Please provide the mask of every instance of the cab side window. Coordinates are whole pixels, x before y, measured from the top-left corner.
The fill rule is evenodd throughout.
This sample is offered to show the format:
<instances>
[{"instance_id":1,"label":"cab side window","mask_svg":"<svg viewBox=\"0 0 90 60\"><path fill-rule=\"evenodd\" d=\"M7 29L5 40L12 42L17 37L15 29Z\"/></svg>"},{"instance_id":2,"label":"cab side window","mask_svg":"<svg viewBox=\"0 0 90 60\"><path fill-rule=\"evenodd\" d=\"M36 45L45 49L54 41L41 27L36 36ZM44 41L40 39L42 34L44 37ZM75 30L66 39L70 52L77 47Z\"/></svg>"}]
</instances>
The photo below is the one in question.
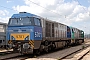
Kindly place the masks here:
<instances>
[{"instance_id":1,"label":"cab side window","mask_svg":"<svg viewBox=\"0 0 90 60\"><path fill-rule=\"evenodd\" d=\"M34 18L35 25L37 26L41 26L41 24L40 19L36 18Z\"/></svg>"},{"instance_id":2,"label":"cab side window","mask_svg":"<svg viewBox=\"0 0 90 60\"><path fill-rule=\"evenodd\" d=\"M74 32L74 29L72 29L72 32Z\"/></svg>"}]
</instances>

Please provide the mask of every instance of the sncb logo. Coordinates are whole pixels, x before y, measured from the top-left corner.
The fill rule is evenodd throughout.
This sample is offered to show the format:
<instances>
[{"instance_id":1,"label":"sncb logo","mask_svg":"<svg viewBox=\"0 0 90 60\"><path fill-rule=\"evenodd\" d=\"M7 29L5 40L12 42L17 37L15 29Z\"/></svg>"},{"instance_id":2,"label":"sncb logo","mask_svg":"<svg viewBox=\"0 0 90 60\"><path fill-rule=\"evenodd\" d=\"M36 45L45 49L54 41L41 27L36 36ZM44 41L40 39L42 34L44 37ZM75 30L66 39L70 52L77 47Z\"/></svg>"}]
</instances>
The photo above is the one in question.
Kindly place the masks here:
<instances>
[{"instance_id":1,"label":"sncb logo","mask_svg":"<svg viewBox=\"0 0 90 60\"><path fill-rule=\"evenodd\" d=\"M41 37L41 33L39 32L35 32L35 37Z\"/></svg>"}]
</instances>

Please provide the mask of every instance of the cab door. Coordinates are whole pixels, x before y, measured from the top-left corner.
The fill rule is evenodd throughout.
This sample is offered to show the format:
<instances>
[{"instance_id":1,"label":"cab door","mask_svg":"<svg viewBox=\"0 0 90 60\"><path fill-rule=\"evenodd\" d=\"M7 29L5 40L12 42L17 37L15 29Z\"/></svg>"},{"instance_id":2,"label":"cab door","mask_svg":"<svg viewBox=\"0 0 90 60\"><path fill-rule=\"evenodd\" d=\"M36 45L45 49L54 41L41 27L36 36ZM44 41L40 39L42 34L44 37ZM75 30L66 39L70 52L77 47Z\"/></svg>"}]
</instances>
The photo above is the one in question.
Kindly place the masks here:
<instances>
[{"instance_id":1,"label":"cab door","mask_svg":"<svg viewBox=\"0 0 90 60\"><path fill-rule=\"evenodd\" d=\"M71 28L71 42L72 44L75 43L75 35L74 30L75 29Z\"/></svg>"},{"instance_id":2,"label":"cab door","mask_svg":"<svg viewBox=\"0 0 90 60\"><path fill-rule=\"evenodd\" d=\"M71 38L71 32L70 27L67 26L67 38Z\"/></svg>"},{"instance_id":3,"label":"cab door","mask_svg":"<svg viewBox=\"0 0 90 60\"><path fill-rule=\"evenodd\" d=\"M72 39L74 39L74 30L72 28Z\"/></svg>"}]
</instances>

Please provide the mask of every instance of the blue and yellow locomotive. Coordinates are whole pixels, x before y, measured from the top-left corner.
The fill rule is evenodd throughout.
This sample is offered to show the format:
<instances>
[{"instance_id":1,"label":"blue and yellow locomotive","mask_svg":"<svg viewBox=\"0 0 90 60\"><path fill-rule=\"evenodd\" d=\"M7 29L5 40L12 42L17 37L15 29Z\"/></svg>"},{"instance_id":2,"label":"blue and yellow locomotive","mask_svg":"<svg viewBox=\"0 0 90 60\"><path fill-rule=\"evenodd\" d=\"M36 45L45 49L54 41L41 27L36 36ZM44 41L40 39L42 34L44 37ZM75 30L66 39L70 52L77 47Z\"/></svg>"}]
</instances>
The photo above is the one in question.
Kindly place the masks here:
<instances>
[{"instance_id":1,"label":"blue and yellow locomotive","mask_svg":"<svg viewBox=\"0 0 90 60\"><path fill-rule=\"evenodd\" d=\"M11 18L10 17L7 30L7 34L8 46L9 44L10 48L13 48L13 51L22 53L23 54L36 53L40 53L38 52L44 51L48 52L50 50L54 49L59 48L70 45L70 44L77 43L75 44L79 43L83 43L84 41L84 32L81 30L74 28L70 28L69 26L53 21L51 21L47 19L45 19L39 16L29 13L23 12L18 13L20 14L13 14Z\"/></svg>"},{"instance_id":2,"label":"blue and yellow locomotive","mask_svg":"<svg viewBox=\"0 0 90 60\"><path fill-rule=\"evenodd\" d=\"M31 14L23 12L22 14L22 12L18 14L14 14L9 20L8 27L7 32L8 30L7 35L7 39L9 44L14 50L15 52L15 50L24 51L22 53L26 52L25 53L33 52L33 49L37 49L40 47L37 45L41 45L39 43L41 42L42 38L42 28L40 18L39 20L38 16ZM39 44L36 44L37 43Z\"/></svg>"}]
</instances>

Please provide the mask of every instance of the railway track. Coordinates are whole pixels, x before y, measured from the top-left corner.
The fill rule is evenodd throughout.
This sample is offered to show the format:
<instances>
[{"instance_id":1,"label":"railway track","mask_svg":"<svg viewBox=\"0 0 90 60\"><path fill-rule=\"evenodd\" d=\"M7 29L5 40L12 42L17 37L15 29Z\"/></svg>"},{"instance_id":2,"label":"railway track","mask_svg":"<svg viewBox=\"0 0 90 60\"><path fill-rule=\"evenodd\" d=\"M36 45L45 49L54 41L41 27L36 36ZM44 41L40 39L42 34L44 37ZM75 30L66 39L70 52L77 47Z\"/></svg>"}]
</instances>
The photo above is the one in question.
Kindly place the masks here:
<instances>
[{"instance_id":1,"label":"railway track","mask_svg":"<svg viewBox=\"0 0 90 60\"><path fill-rule=\"evenodd\" d=\"M77 54L73 57L73 59L82 60L83 60L84 57L89 53L90 53L90 47L88 47L88 48ZM86 59L85 58L85 60L86 60Z\"/></svg>"},{"instance_id":2,"label":"railway track","mask_svg":"<svg viewBox=\"0 0 90 60\"><path fill-rule=\"evenodd\" d=\"M67 55L63 57L60 59L58 60L66 59L64 60L68 59L75 60L75 59L78 60L82 60L83 57L89 52L90 52L90 49L88 49L90 46L86 46L84 49L80 49ZM83 53L83 51L84 51L84 52ZM81 54L82 54L82 55L81 56Z\"/></svg>"},{"instance_id":3,"label":"railway track","mask_svg":"<svg viewBox=\"0 0 90 60\"><path fill-rule=\"evenodd\" d=\"M55 52L48 54L43 55L36 58L52 58L59 59L63 59L67 58L67 57L72 55L72 56L79 52L80 51L81 51L90 46L90 45L84 44L85 45L81 45L72 47L65 49ZM82 49L82 46L84 46L84 49Z\"/></svg>"},{"instance_id":4,"label":"railway track","mask_svg":"<svg viewBox=\"0 0 90 60\"><path fill-rule=\"evenodd\" d=\"M47 60L49 58L50 59L51 58L51 60L53 59L53 60L82 60L83 58L87 53L90 52L90 45L86 46L85 48L82 49L78 49L78 50L72 52L69 52L68 54L65 54L65 55L61 54L61 56L58 56L58 58L54 57L53 58L49 57L49 55L47 55L48 57L46 57L46 54L45 57L44 56L43 57L41 57L40 56L36 58L36 60L38 59L38 60L43 60L44 59L44 60ZM26 60L35 60L35 58L26 59ZM54 56L56 55L57 56L56 54ZM70 49L70 48L69 48ZM89 48L89 49L88 49ZM79 54L78 53L79 53ZM46 58L46 59L45 58Z\"/></svg>"},{"instance_id":5,"label":"railway track","mask_svg":"<svg viewBox=\"0 0 90 60\"><path fill-rule=\"evenodd\" d=\"M19 60L17 59L21 60L29 58L32 58L34 56L29 54L25 55L21 55L20 53L16 53L12 51L6 51L4 52L0 52L0 60L13 60L11 59Z\"/></svg>"},{"instance_id":6,"label":"railway track","mask_svg":"<svg viewBox=\"0 0 90 60\"><path fill-rule=\"evenodd\" d=\"M90 46L90 45L86 44L82 45L80 45L72 47L65 49L64 49L57 51L45 54L42 54L36 57L38 58L35 59L40 58L49 58L60 59L58 60L62 59L66 59L71 56L73 56L81 51L85 49ZM10 58L8 59L16 59L23 60L27 59L28 60L29 57L31 59L35 56L31 55L23 55L21 56L22 55ZM64 54L64 52L66 52L69 51L68 53ZM84 48L82 50L82 46L84 46ZM60 55L56 57L55 56L55 55ZM53 56L54 53L54 58ZM80 49L80 47L81 47L81 48ZM70 51L71 50L73 51ZM57 54L58 53L60 54ZM61 55L61 53L62 53L62 54Z\"/></svg>"},{"instance_id":7,"label":"railway track","mask_svg":"<svg viewBox=\"0 0 90 60\"><path fill-rule=\"evenodd\" d=\"M0 56L0 60L6 60L11 58L16 57L22 54L16 53L11 53L7 54L3 56L4 55Z\"/></svg>"},{"instance_id":8,"label":"railway track","mask_svg":"<svg viewBox=\"0 0 90 60\"><path fill-rule=\"evenodd\" d=\"M11 50L7 50L3 49L5 50L0 50L0 58L3 56L10 54L14 53L13 52L12 48Z\"/></svg>"},{"instance_id":9,"label":"railway track","mask_svg":"<svg viewBox=\"0 0 90 60\"><path fill-rule=\"evenodd\" d=\"M38 56L38 55L36 59L38 59L38 58L53 58L53 59L57 59L60 60L60 59L69 59L72 58L74 55L80 52L83 50L87 49L87 47L89 47L90 46L90 44L89 44L90 42L89 43L86 43L81 45L78 45L73 47L66 48L61 50L57 50L57 51L51 52L46 54L46 53L42 54ZM0 60L3 59L3 60L10 59L12 60L12 59L15 59L16 60L16 59L19 59L19 60L25 60L25 59L28 60L28 59L30 60L31 59L32 60L33 59L33 57L36 57L36 56L33 55L22 55L18 53L7 54L3 56L0 56ZM31 58L29 59L29 58ZM80 58L81 59L81 58ZM46 59L47 60L47 59Z\"/></svg>"}]
</instances>

